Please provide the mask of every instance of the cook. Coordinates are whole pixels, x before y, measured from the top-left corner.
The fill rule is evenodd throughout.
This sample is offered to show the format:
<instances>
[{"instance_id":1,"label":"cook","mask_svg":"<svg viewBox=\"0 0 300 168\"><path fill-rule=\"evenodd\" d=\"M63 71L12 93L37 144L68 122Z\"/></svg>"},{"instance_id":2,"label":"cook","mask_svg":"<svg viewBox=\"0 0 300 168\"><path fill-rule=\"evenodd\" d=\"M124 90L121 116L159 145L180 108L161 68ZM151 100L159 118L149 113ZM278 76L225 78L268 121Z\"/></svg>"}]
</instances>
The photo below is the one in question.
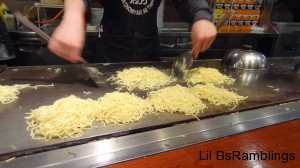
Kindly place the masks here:
<instances>
[{"instance_id":1,"label":"cook","mask_svg":"<svg viewBox=\"0 0 300 168\"><path fill-rule=\"evenodd\" d=\"M161 54L157 26L157 10L162 0L100 0L104 10L104 14L101 23L101 28L97 55L96 62L128 62L151 61L156 61ZM62 21L53 34L47 48L55 54L69 61L74 63L78 62L82 59L81 54L84 46L85 34L84 26L85 22L83 16L87 5L90 1L76 0L65 0L64 3L65 12ZM183 18L192 24L191 37L193 44L194 57L197 58L200 52L207 50L213 42L217 33L216 28L212 22L212 10L205 0L173 0L176 7Z\"/></svg>"}]
</instances>

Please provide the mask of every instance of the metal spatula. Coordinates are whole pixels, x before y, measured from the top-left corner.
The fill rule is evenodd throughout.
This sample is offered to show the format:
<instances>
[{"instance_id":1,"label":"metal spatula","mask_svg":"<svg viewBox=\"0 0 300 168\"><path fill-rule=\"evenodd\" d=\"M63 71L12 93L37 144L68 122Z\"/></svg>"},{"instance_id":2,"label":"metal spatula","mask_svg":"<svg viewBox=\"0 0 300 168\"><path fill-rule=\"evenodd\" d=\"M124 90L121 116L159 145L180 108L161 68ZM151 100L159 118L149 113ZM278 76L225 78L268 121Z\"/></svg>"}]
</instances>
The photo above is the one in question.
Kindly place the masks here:
<instances>
[{"instance_id":1,"label":"metal spatula","mask_svg":"<svg viewBox=\"0 0 300 168\"><path fill-rule=\"evenodd\" d=\"M5 65L0 65L0 73L2 73L7 66Z\"/></svg>"},{"instance_id":2,"label":"metal spatula","mask_svg":"<svg viewBox=\"0 0 300 168\"><path fill-rule=\"evenodd\" d=\"M81 66L88 75L97 86L99 87L106 82L103 78L102 75L102 73L96 68L87 64L90 64L86 60L82 58L81 62L79 63L83 64ZM42 30L39 28L29 20L28 19L27 17L22 15L19 11L17 11L14 13L17 20L25 26L35 32L41 37L48 42L50 41L50 36Z\"/></svg>"},{"instance_id":3,"label":"metal spatula","mask_svg":"<svg viewBox=\"0 0 300 168\"><path fill-rule=\"evenodd\" d=\"M193 57L193 50L188 50L190 51L185 52L179 56L177 58L173 64L172 67L171 71L173 75L180 79L183 79L186 75L191 67L192 67L194 58ZM223 26L228 19L233 15L234 11L235 10L230 9L221 19L217 24L216 27L217 31L218 30Z\"/></svg>"}]
</instances>

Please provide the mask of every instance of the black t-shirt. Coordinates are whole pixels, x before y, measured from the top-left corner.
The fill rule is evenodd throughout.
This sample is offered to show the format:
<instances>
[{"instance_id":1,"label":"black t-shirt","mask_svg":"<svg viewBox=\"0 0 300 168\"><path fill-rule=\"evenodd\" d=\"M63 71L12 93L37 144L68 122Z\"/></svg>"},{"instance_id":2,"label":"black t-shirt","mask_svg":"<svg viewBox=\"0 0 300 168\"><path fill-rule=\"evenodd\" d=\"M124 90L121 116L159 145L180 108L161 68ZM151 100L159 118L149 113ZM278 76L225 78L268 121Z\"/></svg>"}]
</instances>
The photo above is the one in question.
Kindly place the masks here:
<instances>
[{"instance_id":1,"label":"black t-shirt","mask_svg":"<svg viewBox=\"0 0 300 168\"><path fill-rule=\"evenodd\" d=\"M101 23L102 30L99 43L96 62L130 62L153 61L157 61L161 54L159 40L157 36L157 11L162 0L100 0L100 1L104 8L104 14ZM192 23L200 19L212 20L212 11L205 0L174 0L175 5L182 17L191 23Z\"/></svg>"},{"instance_id":2,"label":"black t-shirt","mask_svg":"<svg viewBox=\"0 0 300 168\"><path fill-rule=\"evenodd\" d=\"M134 34L137 33L142 34L148 36L157 36L157 20L156 22L157 14L157 10L162 0L100 0L100 2L104 8L104 15L102 20L102 24L104 33L114 35ZM208 4L207 4L206 0L173 0L176 7L181 16L188 22L192 23L200 19L212 20L212 11Z\"/></svg>"},{"instance_id":3,"label":"black t-shirt","mask_svg":"<svg viewBox=\"0 0 300 168\"><path fill-rule=\"evenodd\" d=\"M157 21L156 23L157 10L160 4L161 0L100 0L104 8L104 13L103 18L101 24L103 27L103 34L117 35L142 34L148 36L157 36Z\"/></svg>"}]
</instances>

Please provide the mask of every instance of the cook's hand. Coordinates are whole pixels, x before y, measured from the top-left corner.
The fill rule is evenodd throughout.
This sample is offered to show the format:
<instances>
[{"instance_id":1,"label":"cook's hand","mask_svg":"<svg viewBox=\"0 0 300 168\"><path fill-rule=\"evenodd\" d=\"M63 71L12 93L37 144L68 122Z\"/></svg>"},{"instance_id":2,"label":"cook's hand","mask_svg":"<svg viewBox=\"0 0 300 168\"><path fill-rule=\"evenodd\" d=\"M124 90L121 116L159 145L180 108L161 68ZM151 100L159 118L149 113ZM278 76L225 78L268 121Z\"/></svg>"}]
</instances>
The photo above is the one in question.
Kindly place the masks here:
<instances>
[{"instance_id":1,"label":"cook's hand","mask_svg":"<svg viewBox=\"0 0 300 168\"><path fill-rule=\"evenodd\" d=\"M79 62L82 58L81 55L84 44L85 33L84 26L84 19L83 17L84 9L85 11L83 1L77 0L78 1L69 0L65 0L65 12L63 18L63 19L52 35L50 41L48 45L48 47L50 51L64 59L69 61L75 63Z\"/></svg>"},{"instance_id":2,"label":"cook's hand","mask_svg":"<svg viewBox=\"0 0 300 168\"><path fill-rule=\"evenodd\" d=\"M192 38L193 46L194 58L197 58L200 52L203 52L209 48L212 44L217 34L217 31L215 25L211 22L208 20L202 19L195 22L192 27L191 40Z\"/></svg>"}]
</instances>

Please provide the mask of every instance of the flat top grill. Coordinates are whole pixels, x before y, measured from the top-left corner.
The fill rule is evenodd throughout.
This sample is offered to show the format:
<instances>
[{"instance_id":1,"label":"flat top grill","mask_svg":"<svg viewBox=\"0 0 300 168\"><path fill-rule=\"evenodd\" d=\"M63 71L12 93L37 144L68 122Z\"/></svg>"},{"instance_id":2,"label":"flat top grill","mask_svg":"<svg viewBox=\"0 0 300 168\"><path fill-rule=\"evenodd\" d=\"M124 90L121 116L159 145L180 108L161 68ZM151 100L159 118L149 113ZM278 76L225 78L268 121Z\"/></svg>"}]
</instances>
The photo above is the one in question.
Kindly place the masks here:
<instances>
[{"instance_id":1,"label":"flat top grill","mask_svg":"<svg viewBox=\"0 0 300 168\"><path fill-rule=\"evenodd\" d=\"M126 125L107 125L105 126L101 123L94 123L99 127L86 131L82 137L76 138L68 138L64 140L55 139L48 142L41 140L32 140L26 128L27 126L24 118L26 113L43 105L50 105L56 100L73 94L82 98L88 98L97 99L106 93L114 91L116 86L109 83L105 84L102 88L95 87L81 67L77 65L67 65L63 66L47 66L25 67L10 67L0 74L0 85L27 84L37 85L54 83L54 88L25 89L20 92L19 99L12 103L0 106L0 160L13 156L20 156L81 144L96 140L121 136L171 126L177 124L186 123L197 119L192 116L187 116L180 114L159 113L158 115L152 114L148 114L138 122L133 123ZM286 102L294 101L300 99L300 76L292 71L294 67L300 60L300 58L269 59L270 69L266 71L247 71L232 69L221 65L221 60L214 60L196 61L193 67L211 67L216 68L222 73L237 79L234 85L224 87L229 88L233 88L239 95L248 96L247 100L241 103L233 111L224 106L212 106L207 103L208 107L204 112L196 116L201 119L210 118L222 115L239 112L250 109L266 106L270 106ZM112 75L118 70L131 67L153 66L166 72L170 73L171 62L146 62L144 63L97 64L92 65L99 69L104 75L106 79ZM140 96L146 96L146 91L133 90ZM60 72L55 72L56 68L61 68ZM87 95L84 93L89 91L93 94ZM12 149L11 145L15 146L17 149Z\"/></svg>"}]
</instances>

